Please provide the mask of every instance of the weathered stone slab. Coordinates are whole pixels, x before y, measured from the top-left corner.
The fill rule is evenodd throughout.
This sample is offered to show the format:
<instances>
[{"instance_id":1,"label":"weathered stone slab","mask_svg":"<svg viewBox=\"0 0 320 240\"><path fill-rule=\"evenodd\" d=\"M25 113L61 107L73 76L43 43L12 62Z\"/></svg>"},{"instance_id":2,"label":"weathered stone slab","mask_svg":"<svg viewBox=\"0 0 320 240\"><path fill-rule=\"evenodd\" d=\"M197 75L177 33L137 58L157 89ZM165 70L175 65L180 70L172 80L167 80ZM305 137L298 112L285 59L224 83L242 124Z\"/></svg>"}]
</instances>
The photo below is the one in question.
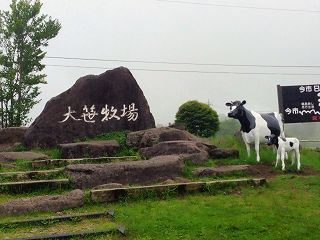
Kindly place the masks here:
<instances>
[{"instance_id":1,"label":"weathered stone slab","mask_svg":"<svg viewBox=\"0 0 320 240\"><path fill-rule=\"evenodd\" d=\"M212 148L208 150L210 157L215 158L238 158L239 156L239 151L235 149L223 149L219 148L213 149Z\"/></svg>"},{"instance_id":2,"label":"weathered stone slab","mask_svg":"<svg viewBox=\"0 0 320 240\"><path fill-rule=\"evenodd\" d=\"M118 183L125 184L144 183L165 180L172 177L176 177L182 175L183 167L183 163L178 156L164 156L158 157L148 160L125 162L121 162L105 164L84 164L70 165L65 168L66 173L68 173L71 180L77 187L82 189L91 188L100 185L110 183Z\"/></svg>"},{"instance_id":3,"label":"weathered stone slab","mask_svg":"<svg viewBox=\"0 0 320 240\"><path fill-rule=\"evenodd\" d=\"M15 148L21 144L22 143L17 142L16 143L2 144L0 144L0 152L8 152L15 151Z\"/></svg>"},{"instance_id":4,"label":"weathered stone slab","mask_svg":"<svg viewBox=\"0 0 320 240\"><path fill-rule=\"evenodd\" d=\"M219 175L224 174L225 174L237 172L244 172L248 170L250 166L251 165L224 165L226 166L210 167L205 167L195 168L197 169L193 170L193 174L197 176Z\"/></svg>"},{"instance_id":5,"label":"weathered stone slab","mask_svg":"<svg viewBox=\"0 0 320 240\"><path fill-rule=\"evenodd\" d=\"M50 100L46 105L43 111L32 124L26 133L24 141L25 145L30 146L38 146L42 147L55 146L58 144L72 142L85 136L93 136L109 132L125 130L136 131L155 127L155 123L145 96L129 70L123 66L98 75L90 75L80 78L71 88Z\"/></svg>"},{"instance_id":6,"label":"weathered stone slab","mask_svg":"<svg viewBox=\"0 0 320 240\"><path fill-rule=\"evenodd\" d=\"M160 128L153 128L145 130L134 132L128 133L127 135L126 142L128 146L138 148L151 147L156 144L160 142L169 141L183 140L186 141L196 141L197 137L186 131L168 127L162 127Z\"/></svg>"},{"instance_id":7,"label":"weathered stone slab","mask_svg":"<svg viewBox=\"0 0 320 240\"><path fill-rule=\"evenodd\" d=\"M42 153L39 153L28 151L24 152L0 152L0 162L12 162L18 159L30 160L31 161L44 159L48 159L49 157L46 155Z\"/></svg>"},{"instance_id":8,"label":"weathered stone slab","mask_svg":"<svg viewBox=\"0 0 320 240\"><path fill-rule=\"evenodd\" d=\"M64 166L72 164L99 163L108 163L113 162L128 161L132 161L137 160L137 156L124 156L122 157L106 157L90 158L86 158L66 159L50 159L44 160L32 161L32 167L35 169L40 167L49 166Z\"/></svg>"},{"instance_id":9,"label":"weathered stone slab","mask_svg":"<svg viewBox=\"0 0 320 240\"><path fill-rule=\"evenodd\" d=\"M125 228L124 226L118 226L116 227L109 227L103 230L89 230L77 232L69 232L58 234L43 235L37 236L27 237L12 239L10 240L38 240L51 239L49 240L58 239L75 239L73 238L80 239L93 238L93 239L98 236L109 234L109 235L113 236L117 233L119 233L122 235L126 235Z\"/></svg>"},{"instance_id":10,"label":"weathered stone slab","mask_svg":"<svg viewBox=\"0 0 320 240\"><path fill-rule=\"evenodd\" d=\"M166 192L174 192L177 194L185 194L197 192L201 192L212 191L216 189L222 190L226 188L233 188L241 186L249 185L254 186L260 186L266 183L266 178L258 178L256 179L242 179L224 180L204 182L193 182L172 184L162 185L140 186L134 187L126 187L111 189L91 190L91 199L96 202L114 202L124 197L137 197L140 195L146 195L147 192L151 192L155 194L160 197Z\"/></svg>"},{"instance_id":11,"label":"weathered stone slab","mask_svg":"<svg viewBox=\"0 0 320 240\"><path fill-rule=\"evenodd\" d=\"M45 187L50 188L59 188L68 187L70 182L69 183L69 179L55 179L51 180L34 180L28 181L8 182L0 183L0 192L6 192L19 193L31 191L35 189L40 189Z\"/></svg>"},{"instance_id":12,"label":"weathered stone slab","mask_svg":"<svg viewBox=\"0 0 320 240\"><path fill-rule=\"evenodd\" d=\"M182 158L190 160L194 163L199 163L203 162L208 159L209 155L206 148L205 147L202 143L191 141L167 141L165 142L161 142L151 147L145 148L141 148L139 151L140 155L147 158L164 155L180 155Z\"/></svg>"},{"instance_id":13,"label":"weathered stone slab","mask_svg":"<svg viewBox=\"0 0 320 240\"><path fill-rule=\"evenodd\" d=\"M83 205L84 201L84 192L78 189L71 192L65 195L41 196L10 201L6 203L0 205L0 216L9 215L24 214L29 212L38 211L53 211L55 212L70 208L79 207Z\"/></svg>"},{"instance_id":14,"label":"weathered stone slab","mask_svg":"<svg viewBox=\"0 0 320 240\"><path fill-rule=\"evenodd\" d=\"M57 174L63 171L64 169L65 168L61 168L59 169L48 170L30 171L11 172L6 172L0 173L0 179L3 178L9 178L17 180L34 179L39 179L39 177L47 177L51 175Z\"/></svg>"},{"instance_id":15,"label":"weathered stone slab","mask_svg":"<svg viewBox=\"0 0 320 240\"><path fill-rule=\"evenodd\" d=\"M93 158L96 157L109 156L113 156L120 148L120 147L119 143L115 140L109 140L107 141L101 141L79 142L75 143L59 144L58 146L61 154L61 158L67 159L74 158L89 157Z\"/></svg>"},{"instance_id":16,"label":"weathered stone slab","mask_svg":"<svg viewBox=\"0 0 320 240\"><path fill-rule=\"evenodd\" d=\"M12 144L18 142L22 142L24 138L24 136L28 128L24 127L12 127L8 128L0 129L0 144Z\"/></svg>"},{"instance_id":17,"label":"weathered stone slab","mask_svg":"<svg viewBox=\"0 0 320 240\"><path fill-rule=\"evenodd\" d=\"M0 223L0 227L11 227L30 225L43 225L44 222L49 223L51 222L56 223L56 222L72 220L77 219L93 219L108 216L114 216L114 210L107 210L109 211L101 212L88 213L72 214L55 216L45 217L41 217L28 219L18 220L6 222L2 222Z\"/></svg>"}]
</instances>

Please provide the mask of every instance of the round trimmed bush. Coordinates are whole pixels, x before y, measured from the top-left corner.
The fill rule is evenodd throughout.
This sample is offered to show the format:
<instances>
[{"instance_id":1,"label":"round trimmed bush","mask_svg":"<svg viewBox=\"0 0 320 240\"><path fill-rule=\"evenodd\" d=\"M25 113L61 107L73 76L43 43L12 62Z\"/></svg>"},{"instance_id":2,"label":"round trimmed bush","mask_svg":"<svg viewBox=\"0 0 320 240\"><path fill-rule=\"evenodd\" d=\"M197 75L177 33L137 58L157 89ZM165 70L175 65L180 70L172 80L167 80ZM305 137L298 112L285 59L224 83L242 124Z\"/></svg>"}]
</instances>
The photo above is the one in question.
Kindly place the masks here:
<instances>
[{"instance_id":1,"label":"round trimmed bush","mask_svg":"<svg viewBox=\"0 0 320 240\"><path fill-rule=\"evenodd\" d=\"M219 119L217 113L207 104L199 102L195 100L193 100L185 103L180 106L178 112L176 113L176 117L175 124L184 124L186 128L190 133L203 137L207 137L214 136L219 129Z\"/></svg>"}]
</instances>

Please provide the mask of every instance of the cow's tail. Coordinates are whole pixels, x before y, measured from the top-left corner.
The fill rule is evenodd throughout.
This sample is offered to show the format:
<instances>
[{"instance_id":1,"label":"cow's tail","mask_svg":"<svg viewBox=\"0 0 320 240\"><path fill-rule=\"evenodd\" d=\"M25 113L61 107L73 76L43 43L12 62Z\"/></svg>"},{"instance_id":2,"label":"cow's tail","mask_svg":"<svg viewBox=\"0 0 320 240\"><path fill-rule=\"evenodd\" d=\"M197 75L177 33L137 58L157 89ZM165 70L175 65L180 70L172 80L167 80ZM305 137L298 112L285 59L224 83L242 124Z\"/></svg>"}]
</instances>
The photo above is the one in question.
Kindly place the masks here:
<instances>
[{"instance_id":1,"label":"cow's tail","mask_svg":"<svg viewBox=\"0 0 320 240\"><path fill-rule=\"evenodd\" d=\"M282 116L280 113L275 112L275 114L274 112L275 116L277 119L279 123L280 129L280 137L285 138L284 128L284 124Z\"/></svg>"}]
</instances>

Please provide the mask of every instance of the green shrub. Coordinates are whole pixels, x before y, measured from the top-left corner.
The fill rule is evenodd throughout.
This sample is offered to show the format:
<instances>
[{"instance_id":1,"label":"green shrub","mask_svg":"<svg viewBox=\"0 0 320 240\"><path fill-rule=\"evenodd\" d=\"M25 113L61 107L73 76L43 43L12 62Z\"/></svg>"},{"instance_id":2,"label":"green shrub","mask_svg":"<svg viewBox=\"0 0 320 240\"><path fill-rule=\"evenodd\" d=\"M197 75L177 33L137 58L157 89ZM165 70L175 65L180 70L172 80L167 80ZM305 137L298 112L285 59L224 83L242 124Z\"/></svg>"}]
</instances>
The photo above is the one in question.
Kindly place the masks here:
<instances>
[{"instance_id":1,"label":"green shrub","mask_svg":"<svg viewBox=\"0 0 320 240\"><path fill-rule=\"evenodd\" d=\"M178 112L176 113L176 117L175 124L184 124L189 132L197 135L203 137L207 137L214 136L217 131L218 131L219 127L219 119L217 113L209 105L193 100L194 101L189 101L185 103L180 106Z\"/></svg>"}]
</instances>

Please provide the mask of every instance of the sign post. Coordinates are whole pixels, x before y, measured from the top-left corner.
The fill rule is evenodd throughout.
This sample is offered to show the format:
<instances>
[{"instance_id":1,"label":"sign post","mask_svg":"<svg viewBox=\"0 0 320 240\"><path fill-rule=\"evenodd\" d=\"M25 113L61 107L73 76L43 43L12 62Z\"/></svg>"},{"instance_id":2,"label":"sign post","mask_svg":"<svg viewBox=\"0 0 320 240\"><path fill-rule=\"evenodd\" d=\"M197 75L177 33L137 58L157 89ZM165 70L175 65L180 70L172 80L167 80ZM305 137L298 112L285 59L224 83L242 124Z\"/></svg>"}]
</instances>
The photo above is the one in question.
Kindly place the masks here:
<instances>
[{"instance_id":1,"label":"sign post","mask_svg":"<svg viewBox=\"0 0 320 240\"><path fill-rule=\"evenodd\" d=\"M279 111L283 116L284 123L291 123L314 122L320 122L320 84L313 85L309 85L287 86L277 86L278 97Z\"/></svg>"}]
</instances>

